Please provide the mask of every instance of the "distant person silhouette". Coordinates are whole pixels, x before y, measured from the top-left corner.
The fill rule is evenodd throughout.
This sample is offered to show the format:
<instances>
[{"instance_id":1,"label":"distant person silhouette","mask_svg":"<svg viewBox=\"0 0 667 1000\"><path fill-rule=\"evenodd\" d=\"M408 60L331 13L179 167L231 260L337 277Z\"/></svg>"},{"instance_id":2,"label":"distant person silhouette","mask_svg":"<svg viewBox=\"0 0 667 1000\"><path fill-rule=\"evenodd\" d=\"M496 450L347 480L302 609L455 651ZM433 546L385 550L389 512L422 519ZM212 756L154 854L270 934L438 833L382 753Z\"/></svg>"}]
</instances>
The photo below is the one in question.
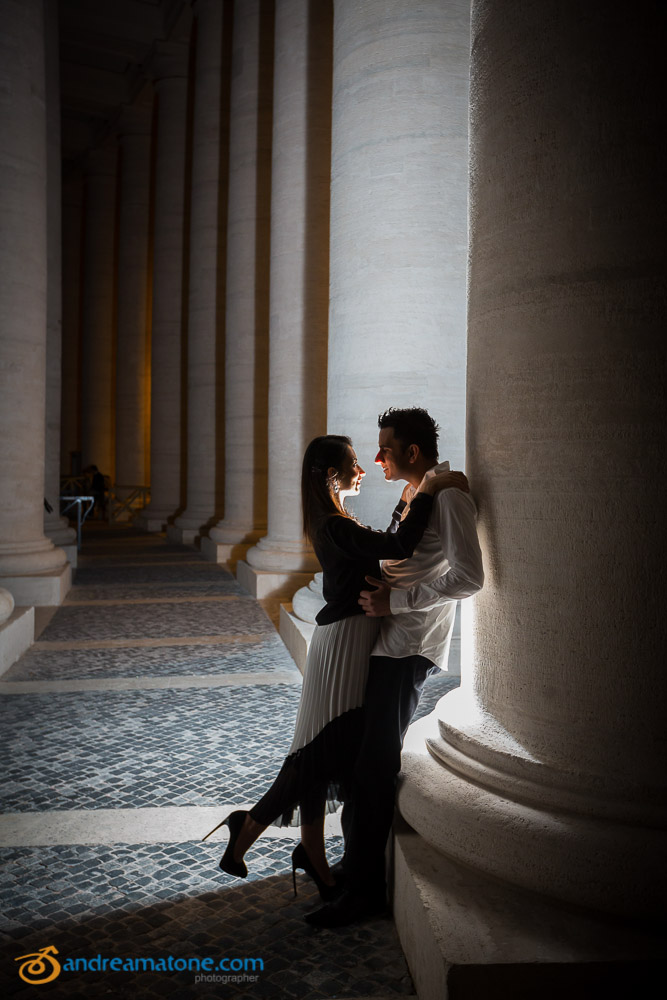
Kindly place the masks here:
<instances>
[{"instance_id":1,"label":"distant person silhouette","mask_svg":"<svg viewBox=\"0 0 667 1000\"><path fill-rule=\"evenodd\" d=\"M91 493L94 498L94 507L93 516L96 518L99 510L103 521L106 517L106 484L104 475L98 469L97 465L91 465L87 471L92 474L91 483Z\"/></svg>"}]
</instances>

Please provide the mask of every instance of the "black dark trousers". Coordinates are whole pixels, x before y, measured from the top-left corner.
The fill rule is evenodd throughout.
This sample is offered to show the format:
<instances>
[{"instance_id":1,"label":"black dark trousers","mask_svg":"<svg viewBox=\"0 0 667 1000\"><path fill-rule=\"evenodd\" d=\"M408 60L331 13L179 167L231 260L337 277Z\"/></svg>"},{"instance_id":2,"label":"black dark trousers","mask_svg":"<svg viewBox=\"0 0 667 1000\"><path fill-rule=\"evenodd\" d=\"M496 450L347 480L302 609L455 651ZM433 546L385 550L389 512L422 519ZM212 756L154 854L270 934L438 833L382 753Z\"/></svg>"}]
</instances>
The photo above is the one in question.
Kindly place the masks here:
<instances>
[{"instance_id":1,"label":"black dark trousers","mask_svg":"<svg viewBox=\"0 0 667 1000\"><path fill-rule=\"evenodd\" d=\"M350 890L372 896L382 896L386 890L384 853L393 818L396 779L400 768L402 747L405 734L416 710L424 682L435 666L423 656L417 655L403 658L371 656L365 700L365 720L361 748L355 764L350 798L346 800L341 818L345 839L344 871Z\"/></svg>"}]
</instances>

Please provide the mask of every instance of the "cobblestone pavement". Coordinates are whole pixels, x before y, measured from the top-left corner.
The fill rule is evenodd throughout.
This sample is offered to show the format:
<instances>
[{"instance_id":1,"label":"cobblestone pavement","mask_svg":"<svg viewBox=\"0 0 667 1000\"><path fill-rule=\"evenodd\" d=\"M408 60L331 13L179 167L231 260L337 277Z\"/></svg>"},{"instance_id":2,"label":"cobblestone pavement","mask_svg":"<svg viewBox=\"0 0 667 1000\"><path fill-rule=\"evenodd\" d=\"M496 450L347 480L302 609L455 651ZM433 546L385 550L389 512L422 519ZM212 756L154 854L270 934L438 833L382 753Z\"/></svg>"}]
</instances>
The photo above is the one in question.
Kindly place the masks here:
<instances>
[{"instance_id":1,"label":"cobblestone pavement","mask_svg":"<svg viewBox=\"0 0 667 1000\"><path fill-rule=\"evenodd\" d=\"M337 932L314 932L301 918L320 902L313 884L300 872L298 899L294 900L289 859L297 833L273 828L248 854L249 880L234 880L217 869L222 842L147 840L140 818L150 809L165 809L165 823L178 806L195 819L203 806L201 832L206 832L211 806L223 816L228 807L254 801L269 786L288 748L300 692L299 672L263 610L224 568L206 563L193 549L170 545L161 537L141 535L128 528L90 527L73 589L30 651L0 679L0 687L24 681L20 692L3 695L3 814L21 814L44 827L43 844L28 847L19 835L0 848L4 995L33 998L36 986L20 979L16 959L54 945L63 971L39 991L61 997L281 998L386 997L414 994L393 923L386 918ZM86 833L105 810L136 810L136 842L91 843ZM172 971L68 971L68 960L98 956L177 962ZM196 981L197 971L179 969L185 959L262 959L263 971L228 971L237 981ZM428 680L418 712L423 716L458 680L442 675ZM63 844L51 835L59 813L82 832ZM332 860L342 851L342 839L334 832L326 841Z\"/></svg>"}]
</instances>

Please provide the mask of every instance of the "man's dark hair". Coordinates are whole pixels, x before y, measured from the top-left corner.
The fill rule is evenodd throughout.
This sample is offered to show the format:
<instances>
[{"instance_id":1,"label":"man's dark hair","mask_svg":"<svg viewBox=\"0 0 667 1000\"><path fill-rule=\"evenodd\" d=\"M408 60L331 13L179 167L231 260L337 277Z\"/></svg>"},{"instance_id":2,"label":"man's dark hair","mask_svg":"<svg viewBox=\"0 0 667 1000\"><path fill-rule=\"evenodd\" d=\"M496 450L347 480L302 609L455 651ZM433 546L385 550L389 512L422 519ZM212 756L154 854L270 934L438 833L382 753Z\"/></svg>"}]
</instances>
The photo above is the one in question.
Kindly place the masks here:
<instances>
[{"instance_id":1,"label":"man's dark hair","mask_svg":"<svg viewBox=\"0 0 667 1000\"><path fill-rule=\"evenodd\" d=\"M437 446L439 427L425 409L419 407L403 408L390 408L378 416L378 425L380 429L391 428L396 438L404 451L412 444L418 445L421 453L426 459L438 461L438 446Z\"/></svg>"}]
</instances>

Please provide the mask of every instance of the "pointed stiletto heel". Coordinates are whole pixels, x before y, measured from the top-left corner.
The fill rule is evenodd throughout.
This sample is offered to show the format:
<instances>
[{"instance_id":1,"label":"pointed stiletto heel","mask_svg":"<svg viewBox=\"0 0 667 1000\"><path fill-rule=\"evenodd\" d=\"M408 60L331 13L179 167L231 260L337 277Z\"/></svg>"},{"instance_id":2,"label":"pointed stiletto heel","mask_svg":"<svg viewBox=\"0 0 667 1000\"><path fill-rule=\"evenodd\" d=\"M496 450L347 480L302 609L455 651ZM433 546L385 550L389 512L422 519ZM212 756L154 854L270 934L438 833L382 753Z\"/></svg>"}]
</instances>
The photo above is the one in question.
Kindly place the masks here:
<instances>
[{"instance_id":1,"label":"pointed stiletto heel","mask_svg":"<svg viewBox=\"0 0 667 1000\"><path fill-rule=\"evenodd\" d=\"M228 874L241 878L247 878L248 870L244 861L239 862L234 859L233 854L236 842L244 824L248 811L244 810L238 810L231 813L202 839L206 840L209 836L222 826L228 826L230 834L227 847L219 863L219 867Z\"/></svg>"},{"instance_id":2,"label":"pointed stiletto heel","mask_svg":"<svg viewBox=\"0 0 667 1000\"><path fill-rule=\"evenodd\" d=\"M228 825L228 821L229 817L226 817L210 831L202 838L202 842L206 841L209 837L221 827L225 825Z\"/></svg>"},{"instance_id":3,"label":"pointed stiletto heel","mask_svg":"<svg viewBox=\"0 0 667 1000\"><path fill-rule=\"evenodd\" d=\"M312 878L316 885L321 899L326 902L334 900L339 894L342 888L341 882L337 881L333 886L329 885L322 880L312 864L302 843L300 842L292 853L292 872L295 898L297 896L296 875L297 869L302 869Z\"/></svg>"}]
</instances>

